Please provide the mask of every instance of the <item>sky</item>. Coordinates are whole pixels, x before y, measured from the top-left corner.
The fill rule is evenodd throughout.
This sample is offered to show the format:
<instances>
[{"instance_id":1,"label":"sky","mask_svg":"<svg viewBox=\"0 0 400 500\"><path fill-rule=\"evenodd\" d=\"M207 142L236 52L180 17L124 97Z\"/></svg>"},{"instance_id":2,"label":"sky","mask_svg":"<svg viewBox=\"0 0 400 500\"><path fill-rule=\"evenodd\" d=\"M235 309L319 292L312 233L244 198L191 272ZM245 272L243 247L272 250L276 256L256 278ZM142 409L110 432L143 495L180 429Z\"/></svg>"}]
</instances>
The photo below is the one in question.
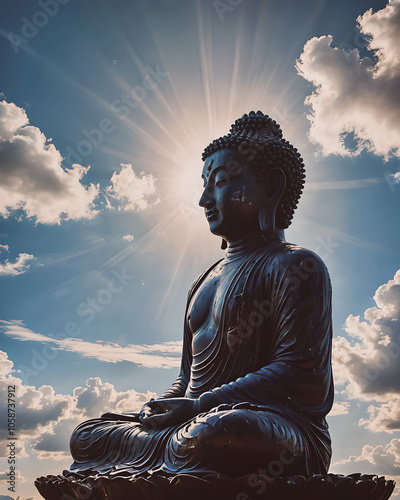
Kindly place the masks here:
<instances>
[{"instance_id":1,"label":"sky","mask_svg":"<svg viewBox=\"0 0 400 500\"><path fill-rule=\"evenodd\" d=\"M40 499L32 482L38 476L60 473L70 467L69 438L76 424L107 411L137 411L144 402L167 389L178 374L187 290L200 273L223 255L219 238L211 235L198 201L201 193L201 151L214 139L227 133L232 123L243 114L260 109L280 123L285 138L301 151L306 167L306 188L285 239L319 253L329 269L333 290L335 405L328 419L333 445L331 472L377 474L400 480L400 239L398 219L400 208L400 0L318 0L202 0L87 0L0 0L0 364L0 385L3 392L16 389L16 492L8 491L7 397L0 399L0 499Z\"/></svg>"}]
</instances>

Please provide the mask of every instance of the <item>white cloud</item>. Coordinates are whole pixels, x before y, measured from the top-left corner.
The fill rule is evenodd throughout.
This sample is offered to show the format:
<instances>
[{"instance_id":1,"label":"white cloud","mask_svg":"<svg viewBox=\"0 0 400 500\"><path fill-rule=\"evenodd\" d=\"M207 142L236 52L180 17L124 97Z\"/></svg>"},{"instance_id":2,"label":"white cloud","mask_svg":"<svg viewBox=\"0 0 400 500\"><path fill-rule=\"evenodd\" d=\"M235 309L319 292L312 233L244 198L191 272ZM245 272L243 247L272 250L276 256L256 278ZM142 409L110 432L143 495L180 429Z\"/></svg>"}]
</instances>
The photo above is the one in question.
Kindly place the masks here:
<instances>
[{"instance_id":1,"label":"white cloud","mask_svg":"<svg viewBox=\"0 0 400 500\"><path fill-rule=\"evenodd\" d=\"M70 455L68 445L73 429L82 421L92 418L96 418L107 411L116 412L138 412L144 404L152 398L156 398L157 394L153 392L139 393L132 389L127 391L121 392L116 391L112 384L104 382L98 377L87 379L85 387L78 387L73 390L73 411L70 411L69 418L62 419L54 425L50 432L43 433L39 438L34 441L31 448L39 459L45 460L50 459L59 461L64 460L70 460Z\"/></svg>"},{"instance_id":2,"label":"white cloud","mask_svg":"<svg viewBox=\"0 0 400 500\"><path fill-rule=\"evenodd\" d=\"M0 472L0 484L3 480L6 483L9 478L10 480L10 477L6 474L8 473L9 475L10 471L9 469L2 472ZM16 477L16 481L17 483L21 482L25 482L25 479L21 474L19 470L16 470L15 473ZM1 500L1 495L0 498Z\"/></svg>"},{"instance_id":3,"label":"white cloud","mask_svg":"<svg viewBox=\"0 0 400 500\"><path fill-rule=\"evenodd\" d=\"M100 378L96 377L86 380L86 387L79 387L75 389L73 394L77 402L76 407L83 410L86 417L93 418L107 411L124 412L138 412L144 404L152 398L158 397L155 393L151 392L143 393L138 393L134 390L130 390L123 392L117 392L112 384L108 383L103 383Z\"/></svg>"},{"instance_id":4,"label":"white cloud","mask_svg":"<svg viewBox=\"0 0 400 500\"><path fill-rule=\"evenodd\" d=\"M400 184L400 171L393 174L388 174L389 179L390 179L393 184Z\"/></svg>"},{"instance_id":5,"label":"white cloud","mask_svg":"<svg viewBox=\"0 0 400 500\"><path fill-rule=\"evenodd\" d=\"M0 243L0 252L4 250L4 251L8 252L9 250L9 246L7 245L1 245Z\"/></svg>"},{"instance_id":6,"label":"white cloud","mask_svg":"<svg viewBox=\"0 0 400 500\"><path fill-rule=\"evenodd\" d=\"M0 413L6 416L7 412L9 386L14 386L17 399L18 436L17 445L17 453L19 458L27 456L27 447L31 441L41 435L51 431L54 425L64 417L70 413L73 408L73 398L68 395L56 395L51 386L42 386L37 389L35 387L24 385L21 379L12 375L13 364L4 352L0 351L0 357L2 368L2 372L0 376ZM2 419L0 425L0 457L8 457L7 440L9 433L6 423L6 419Z\"/></svg>"},{"instance_id":7,"label":"white cloud","mask_svg":"<svg viewBox=\"0 0 400 500\"><path fill-rule=\"evenodd\" d=\"M33 255L25 253L20 253L14 262L10 262L8 259L4 262L0 262L0 276L15 276L23 273L27 271L30 266L29 262L36 259Z\"/></svg>"},{"instance_id":8,"label":"white cloud","mask_svg":"<svg viewBox=\"0 0 400 500\"><path fill-rule=\"evenodd\" d=\"M363 446L361 454L358 456L350 456L349 458L338 461L334 465L335 469L341 466L350 465L354 469L355 466L366 473L370 473L390 475L400 475L400 439L393 439L385 446L375 446L367 445Z\"/></svg>"},{"instance_id":9,"label":"white cloud","mask_svg":"<svg viewBox=\"0 0 400 500\"><path fill-rule=\"evenodd\" d=\"M385 432L392 434L400 430L400 397L392 396L390 403L382 403L378 406L370 405L368 409L369 418L360 419L359 425L362 426L373 432Z\"/></svg>"},{"instance_id":10,"label":"white cloud","mask_svg":"<svg viewBox=\"0 0 400 500\"><path fill-rule=\"evenodd\" d=\"M344 475L351 474L355 472L361 472L362 474L377 475L384 475L387 480L394 480L398 485L400 478L400 439L394 439L387 444L375 446L367 445L363 446L362 450L360 455L351 455L350 457L339 460L331 464L329 472L331 473ZM396 487L390 498L394 500L400 498L400 491Z\"/></svg>"},{"instance_id":11,"label":"white cloud","mask_svg":"<svg viewBox=\"0 0 400 500\"><path fill-rule=\"evenodd\" d=\"M13 364L8 358L6 353L0 350L0 364L2 371L0 375L0 414L7 414L7 392L10 385L15 386L15 392L18 398L17 414L18 422L18 437L17 446L18 458L29 457L34 453L37 458L45 460L59 461L64 460L71 461L69 450L69 440L74 428L83 421L93 417L99 417L104 411L127 412L137 412L151 397L158 397L154 392L140 393L133 390L118 392L112 384L102 382L100 378L91 378L86 381L85 387L76 387L71 395L56 394L53 388L48 385L37 388L23 384L22 380L12 375ZM6 424L6 419L0 419L0 458L8 457L7 443L8 431Z\"/></svg>"},{"instance_id":12,"label":"white cloud","mask_svg":"<svg viewBox=\"0 0 400 500\"><path fill-rule=\"evenodd\" d=\"M8 491L8 487L11 485L7 482L10 480L10 475L6 475L11 473L9 468L3 471L0 471L0 489L5 492ZM20 470L16 469L17 470L13 471L15 474L15 480L17 485L26 482L26 481L25 477L21 474ZM0 500L14 500L13 497L1 495L0 493ZM22 497L18 496L16 500L24 500ZM29 500L33 500L31 497L30 499L26 499ZM18 467L17 463L16 466Z\"/></svg>"},{"instance_id":13,"label":"white cloud","mask_svg":"<svg viewBox=\"0 0 400 500\"><path fill-rule=\"evenodd\" d=\"M133 235L129 234L125 235L121 238L125 241L126 241L130 242L133 241L134 237Z\"/></svg>"},{"instance_id":14,"label":"white cloud","mask_svg":"<svg viewBox=\"0 0 400 500\"><path fill-rule=\"evenodd\" d=\"M144 367L153 368L162 368L166 369L180 366L180 357L182 345L180 341L166 342L161 344L149 345L128 345L123 347L115 343L101 341L95 342L87 342L77 338L54 338L38 333L34 332L26 327L21 321L8 321L0 320L0 328L3 333L12 338L24 341L32 341L55 345L52 349L78 353L83 357L92 358L102 361L113 363L124 361L128 361Z\"/></svg>"},{"instance_id":15,"label":"white cloud","mask_svg":"<svg viewBox=\"0 0 400 500\"><path fill-rule=\"evenodd\" d=\"M130 164L121 164L122 168L119 172L114 172L111 178L111 185L106 190L108 195L122 203L123 204L118 208L127 211L138 211L143 210L160 202L156 196L155 177L151 174L146 174L143 172L137 175Z\"/></svg>"},{"instance_id":16,"label":"white cloud","mask_svg":"<svg viewBox=\"0 0 400 500\"><path fill-rule=\"evenodd\" d=\"M398 97L400 89L400 61L398 47L400 43L400 0L393 0L383 9L374 13L370 10L357 18L360 31L368 37L368 49L374 51L374 59L367 57L361 58L358 49L349 50L331 47L333 40L331 35L312 38L306 43L297 64L297 72L314 85L315 91L307 97L305 103L310 106L311 112L308 116L311 124L309 136L312 143L319 144L324 155L335 154L350 156L358 154L364 149L386 158L391 155L400 156L400 101ZM345 139L348 134L354 138L354 147L346 147Z\"/></svg>"},{"instance_id":17,"label":"white cloud","mask_svg":"<svg viewBox=\"0 0 400 500\"><path fill-rule=\"evenodd\" d=\"M8 359L8 357L6 353L2 351L0 351L0 377L4 376L12 372L13 370L13 363L12 361Z\"/></svg>"},{"instance_id":18,"label":"white cloud","mask_svg":"<svg viewBox=\"0 0 400 500\"><path fill-rule=\"evenodd\" d=\"M2 101L0 107L0 216L7 217L15 210L22 209L28 217L35 218L38 223L47 224L59 224L61 220L74 220L93 217L96 212L93 208L93 202L99 191L98 185L91 184L86 187L80 181L90 168L75 164L69 169L64 170L61 166L62 157L59 152L38 128L31 125L24 110L13 103Z\"/></svg>"},{"instance_id":19,"label":"white cloud","mask_svg":"<svg viewBox=\"0 0 400 500\"><path fill-rule=\"evenodd\" d=\"M349 407L350 403L341 401L342 402L335 401L333 405L332 409L329 414L329 417L336 416L344 415L349 413Z\"/></svg>"},{"instance_id":20,"label":"white cloud","mask_svg":"<svg viewBox=\"0 0 400 500\"><path fill-rule=\"evenodd\" d=\"M346 384L346 391L349 398L378 402L379 406L373 405L368 410L370 418L361 420L360 424L366 426L369 430L391 432L400 429L400 270L398 270L394 278L378 288L374 296L375 306L368 309L364 312L364 319L351 315L347 319L344 327L350 339L339 337L334 340L334 368L337 384Z\"/></svg>"}]
</instances>

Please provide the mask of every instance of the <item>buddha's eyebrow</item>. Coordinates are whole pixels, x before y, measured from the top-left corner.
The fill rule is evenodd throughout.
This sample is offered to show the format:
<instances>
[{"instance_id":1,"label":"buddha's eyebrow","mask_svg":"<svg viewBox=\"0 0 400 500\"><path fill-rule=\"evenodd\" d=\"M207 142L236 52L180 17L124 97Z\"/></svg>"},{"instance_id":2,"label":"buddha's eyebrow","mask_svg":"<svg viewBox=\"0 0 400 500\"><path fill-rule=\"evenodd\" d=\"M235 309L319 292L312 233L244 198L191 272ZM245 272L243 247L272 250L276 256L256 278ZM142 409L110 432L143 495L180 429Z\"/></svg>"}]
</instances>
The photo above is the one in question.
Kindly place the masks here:
<instances>
[{"instance_id":1,"label":"buddha's eyebrow","mask_svg":"<svg viewBox=\"0 0 400 500\"><path fill-rule=\"evenodd\" d=\"M209 173L209 176L202 174L201 177L204 181L209 180L215 177L216 173L220 170L224 168L228 168L224 165L219 165L219 166L214 168L211 172L210 172L207 167L207 173Z\"/></svg>"},{"instance_id":2,"label":"buddha's eyebrow","mask_svg":"<svg viewBox=\"0 0 400 500\"><path fill-rule=\"evenodd\" d=\"M212 165L214 161L214 159L210 159L212 160L208 163L206 171L207 171L208 174L211 171ZM204 174L203 176L202 174L202 178L205 178Z\"/></svg>"}]
</instances>

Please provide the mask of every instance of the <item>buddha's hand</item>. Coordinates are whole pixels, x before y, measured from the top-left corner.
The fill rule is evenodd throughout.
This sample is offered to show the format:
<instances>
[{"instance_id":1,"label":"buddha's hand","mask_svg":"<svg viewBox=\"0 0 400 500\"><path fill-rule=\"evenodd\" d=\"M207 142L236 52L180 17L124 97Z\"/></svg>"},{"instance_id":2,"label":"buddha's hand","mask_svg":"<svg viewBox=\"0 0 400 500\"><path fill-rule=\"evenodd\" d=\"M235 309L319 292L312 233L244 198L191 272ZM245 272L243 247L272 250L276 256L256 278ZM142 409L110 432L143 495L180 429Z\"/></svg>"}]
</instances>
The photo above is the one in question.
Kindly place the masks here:
<instances>
[{"instance_id":1,"label":"buddha's hand","mask_svg":"<svg viewBox=\"0 0 400 500\"><path fill-rule=\"evenodd\" d=\"M196 399L184 398L171 398L167 399L153 400L145 404L141 409L139 418L142 424L148 427L154 428L158 428L170 426L185 422L197 415Z\"/></svg>"}]
</instances>

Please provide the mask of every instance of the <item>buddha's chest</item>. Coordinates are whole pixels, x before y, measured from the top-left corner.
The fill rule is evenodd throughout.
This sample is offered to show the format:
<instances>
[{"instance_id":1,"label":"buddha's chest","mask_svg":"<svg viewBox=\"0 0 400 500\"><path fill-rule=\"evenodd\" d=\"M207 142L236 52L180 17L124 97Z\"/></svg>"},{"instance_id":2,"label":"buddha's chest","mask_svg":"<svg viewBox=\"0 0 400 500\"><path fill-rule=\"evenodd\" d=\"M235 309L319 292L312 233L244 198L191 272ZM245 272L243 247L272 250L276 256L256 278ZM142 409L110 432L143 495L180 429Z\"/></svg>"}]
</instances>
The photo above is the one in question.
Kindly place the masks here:
<instances>
[{"instance_id":1,"label":"buddha's chest","mask_svg":"<svg viewBox=\"0 0 400 500\"><path fill-rule=\"evenodd\" d=\"M241 293L246 275L246 273L238 275L238 268L232 262L227 265L220 264L209 274L194 294L190 302L187 315L188 324L192 334L192 354L195 356L204 351L217 335L223 315L225 320L231 318L234 313L233 308L235 302L234 297Z\"/></svg>"}]
</instances>

